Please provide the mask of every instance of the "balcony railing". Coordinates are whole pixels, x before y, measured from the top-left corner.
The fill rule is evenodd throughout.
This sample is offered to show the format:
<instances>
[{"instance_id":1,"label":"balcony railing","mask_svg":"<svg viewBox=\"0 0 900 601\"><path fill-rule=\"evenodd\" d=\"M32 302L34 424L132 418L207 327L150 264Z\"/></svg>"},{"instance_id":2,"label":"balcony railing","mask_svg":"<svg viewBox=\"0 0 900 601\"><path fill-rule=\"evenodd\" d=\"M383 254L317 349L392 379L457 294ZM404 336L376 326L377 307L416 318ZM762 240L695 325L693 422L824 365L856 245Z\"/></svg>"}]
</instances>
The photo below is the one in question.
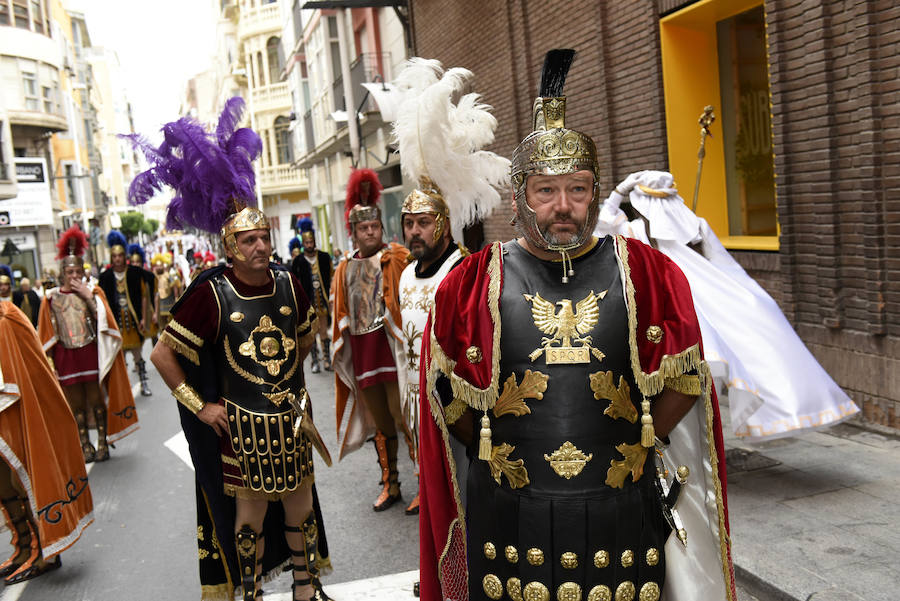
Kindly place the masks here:
<instances>
[{"instance_id":1,"label":"balcony railing","mask_svg":"<svg viewBox=\"0 0 900 601\"><path fill-rule=\"evenodd\" d=\"M308 184L303 171L294 168L289 165L279 165L270 167L262 167L260 170L260 184L262 192L265 194L296 189L306 188Z\"/></svg>"},{"instance_id":2,"label":"balcony railing","mask_svg":"<svg viewBox=\"0 0 900 601\"><path fill-rule=\"evenodd\" d=\"M250 8L242 9L239 17L238 26L238 39L243 40L249 37L274 30L280 30L282 26L278 3L272 3Z\"/></svg>"},{"instance_id":3,"label":"balcony railing","mask_svg":"<svg viewBox=\"0 0 900 601\"><path fill-rule=\"evenodd\" d=\"M291 108L291 99L287 81L277 83L252 89L252 108L253 112L274 111L290 112Z\"/></svg>"}]
</instances>

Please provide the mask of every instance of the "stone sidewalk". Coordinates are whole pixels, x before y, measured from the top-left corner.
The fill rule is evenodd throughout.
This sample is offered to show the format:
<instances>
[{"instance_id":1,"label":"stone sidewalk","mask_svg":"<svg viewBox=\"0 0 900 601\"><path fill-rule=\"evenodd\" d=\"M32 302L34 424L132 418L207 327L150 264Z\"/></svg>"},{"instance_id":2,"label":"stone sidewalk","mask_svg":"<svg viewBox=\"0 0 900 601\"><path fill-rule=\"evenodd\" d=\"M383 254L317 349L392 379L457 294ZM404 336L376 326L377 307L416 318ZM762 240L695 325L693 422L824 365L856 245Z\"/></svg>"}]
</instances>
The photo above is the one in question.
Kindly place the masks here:
<instances>
[{"instance_id":1,"label":"stone sidewalk","mask_svg":"<svg viewBox=\"0 0 900 601\"><path fill-rule=\"evenodd\" d=\"M880 434L843 423L829 429L753 445L730 436L726 405L723 409L728 465L728 499L735 569L741 588L763 601L884 601L896 599L900 568L900 438ZM739 594L739 601L752 596Z\"/></svg>"}]
</instances>

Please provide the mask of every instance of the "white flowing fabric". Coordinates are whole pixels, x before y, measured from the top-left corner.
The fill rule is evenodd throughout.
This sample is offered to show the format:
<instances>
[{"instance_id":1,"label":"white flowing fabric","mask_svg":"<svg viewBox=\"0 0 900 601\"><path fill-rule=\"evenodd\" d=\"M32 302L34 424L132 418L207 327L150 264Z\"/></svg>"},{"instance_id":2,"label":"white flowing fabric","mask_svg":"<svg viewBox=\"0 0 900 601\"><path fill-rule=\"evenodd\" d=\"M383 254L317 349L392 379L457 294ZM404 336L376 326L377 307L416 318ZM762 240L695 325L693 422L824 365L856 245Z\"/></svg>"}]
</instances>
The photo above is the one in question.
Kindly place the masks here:
<instances>
[{"instance_id":1,"label":"white flowing fabric","mask_svg":"<svg viewBox=\"0 0 900 601\"><path fill-rule=\"evenodd\" d=\"M674 188L672 174L656 171L644 171L630 175L617 189L627 193L632 206L645 217L657 247L680 267L689 282L702 333L705 355L720 391L727 387L733 431L736 436L753 442L796 434L797 430L827 427L846 419L860 411L856 405L822 368L797 335L775 302L743 269L724 248L705 220L696 216L685 204ZM604 203L595 232L598 236L620 234L650 243L643 220L629 221L619 206L625 197L615 190ZM647 194L641 187L657 194L666 193L665 198ZM700 242L702 254L688 247Z\"/></svg>"}]
</instances>

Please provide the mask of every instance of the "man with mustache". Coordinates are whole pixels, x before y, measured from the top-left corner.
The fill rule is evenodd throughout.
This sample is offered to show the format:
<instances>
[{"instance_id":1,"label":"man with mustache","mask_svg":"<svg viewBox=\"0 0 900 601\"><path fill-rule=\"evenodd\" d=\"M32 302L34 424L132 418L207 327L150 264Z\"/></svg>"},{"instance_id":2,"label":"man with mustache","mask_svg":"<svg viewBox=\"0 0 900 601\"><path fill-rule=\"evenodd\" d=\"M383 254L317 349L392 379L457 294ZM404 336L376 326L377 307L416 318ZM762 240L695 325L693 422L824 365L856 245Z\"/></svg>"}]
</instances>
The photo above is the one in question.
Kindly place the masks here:
<instances>
[{"instance_id":1,"label":"man with mustache","mask_svg":"<svg viewBox=\"0 0 900 601\"><path fill-rule=\"evenodd\" d=\"M423 333L421 414L420 551L421 599L431 601L466 596L473 601L516 599L659 600L664 590L668 599L734 599L724 487L724 460L717 402L687 282L673 262L646 245L622 238L592 237L599 210L600 163L592 138L567 126L563 84L575 51L555 50L547 54L531 132L513 152L511 175L517 240L494 244L468 257L445 278L436 294L430 325ZM468 445L466 482L457 480L457 459L449 452L451 435ZM663 455L671 471L656 462Z\"/></svg>"}]
</instances>

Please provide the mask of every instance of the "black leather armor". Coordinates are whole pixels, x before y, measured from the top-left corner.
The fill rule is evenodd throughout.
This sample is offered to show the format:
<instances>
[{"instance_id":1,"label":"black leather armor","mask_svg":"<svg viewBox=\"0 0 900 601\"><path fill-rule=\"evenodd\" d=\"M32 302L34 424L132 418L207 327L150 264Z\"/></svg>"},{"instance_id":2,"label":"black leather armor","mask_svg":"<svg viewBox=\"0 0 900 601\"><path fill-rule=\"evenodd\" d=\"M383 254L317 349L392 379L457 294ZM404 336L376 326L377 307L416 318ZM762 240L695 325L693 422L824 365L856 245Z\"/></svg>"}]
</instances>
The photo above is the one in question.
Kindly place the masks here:
<instances>
[{"instance_id":1,"label":"black leather armor","mask_svg":"<svg viewBox=\"0 0 900 601\"><path fill-rule=\"evenodd\" d=\"M290 272L277 271L272 273L275 282L272 294L252 297L242 297L223 274L212 279L220 309L219 331L215 353L223 375L221 393L228 416L232 447L238 460L245 486L253 490L276 493L294 490L305 477L313 472L310 442L301 434L295 441L293 426L296 415L289 402L289 395L300 396L304 381L296 334L299 316Z\"/></svg>"},{"instance_id":2,"label":"black leather armor","mask_svg":"<svg viewBox=\"0 0 900 601\"><path fill-rule=\"evenodd\" d=\"M622 280L610 238L573 261L574 274L562 285L563 263L538 260L514 242L505 245L502 295L500 301L501 331L500 388L514 375L513 386L545 384L541 399L525 396L528 412L507 410L500 403L489 413L494 452L501 454L502 461L470 460L467 485L467 518L469 529L469 599L618 599L634 586L636 600L643 587L648 599L653 599L653 587L662 588L665 568L663 546L668 533L651 480L655 474L652 449L642 458L643 474L635 483L630 469L611 470L611 463L625 458L616 447L624 443L640 447L640 396L632 375Z\"/></svg>"}]
</instances>

